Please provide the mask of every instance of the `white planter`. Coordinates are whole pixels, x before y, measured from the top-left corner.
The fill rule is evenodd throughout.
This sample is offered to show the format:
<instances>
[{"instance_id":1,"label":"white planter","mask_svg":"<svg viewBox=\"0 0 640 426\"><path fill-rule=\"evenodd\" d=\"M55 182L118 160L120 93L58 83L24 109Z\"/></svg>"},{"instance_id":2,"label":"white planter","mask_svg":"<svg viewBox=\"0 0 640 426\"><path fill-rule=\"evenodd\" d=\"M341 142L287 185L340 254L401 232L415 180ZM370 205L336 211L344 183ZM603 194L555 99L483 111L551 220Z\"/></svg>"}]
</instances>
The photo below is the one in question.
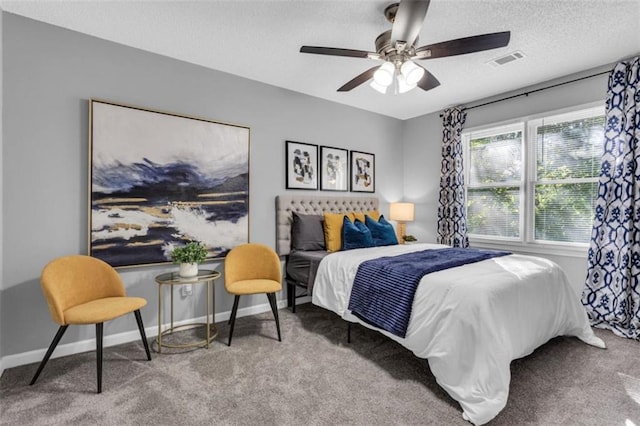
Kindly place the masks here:
<instances>
[{"instance_id":1,"label":"white planter","mask_svg":"<svg viewBox=\"0 0 640 426\"><path fill-rule=\"evenodd\" d=\"M193 277L197 276L198 272L198 264L196 263L181 263L179 266L179 275L186 278Z\"/></svg>"}]
</instances>

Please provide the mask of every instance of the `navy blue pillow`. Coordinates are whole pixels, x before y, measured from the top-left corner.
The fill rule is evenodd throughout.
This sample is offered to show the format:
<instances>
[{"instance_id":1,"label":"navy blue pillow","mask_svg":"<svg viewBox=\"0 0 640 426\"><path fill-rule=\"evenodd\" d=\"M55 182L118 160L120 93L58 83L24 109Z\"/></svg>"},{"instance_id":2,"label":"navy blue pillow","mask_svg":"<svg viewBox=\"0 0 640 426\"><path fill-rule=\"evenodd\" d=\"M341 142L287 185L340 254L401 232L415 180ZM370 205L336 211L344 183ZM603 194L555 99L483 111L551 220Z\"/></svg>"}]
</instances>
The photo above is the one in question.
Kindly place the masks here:
<instances>
[{"instance_id":1,"label":"navy blue pillow","mask_svg":"<svg viewBox=\"0 0 640 426\"><path fill-rule=\"evenodd\" d=\"M375 245L370 230L360 221L356 219L353 224L348 217L344 216L343 220L342 235L342 250L347 250L359 248L372 247Z\"/></svg>"},{"instance_id":2,"label":"navy blue pillow","mask_svg":"<svg viewBox=\"0 0 640 426\"><path fill-rule=\"evenodd\" d=\"M392 225L381 215L377 222L373 219L366 215L365 216L365 224L371 232L375 246L397 245L398 242L395 231Z\"/></svg>"}]
</instances>

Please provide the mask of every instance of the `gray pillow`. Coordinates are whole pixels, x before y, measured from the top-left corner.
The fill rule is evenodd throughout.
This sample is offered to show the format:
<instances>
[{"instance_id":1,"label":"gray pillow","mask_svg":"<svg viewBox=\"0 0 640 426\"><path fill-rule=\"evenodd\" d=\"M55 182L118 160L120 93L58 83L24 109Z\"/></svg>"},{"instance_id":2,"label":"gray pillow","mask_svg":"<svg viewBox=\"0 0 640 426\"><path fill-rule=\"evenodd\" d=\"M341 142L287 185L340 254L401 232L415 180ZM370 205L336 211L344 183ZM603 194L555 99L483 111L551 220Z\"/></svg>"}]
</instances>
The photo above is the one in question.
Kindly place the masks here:
<instances>
[{"instance_id":1,"label":"gray pillow","mask_svg":"<svg viewBox=\"0 0 640 426\"><path fill-rule=\"evenodd\" d=\"M309 215L292 212L293 220L291 235L292 243L292 250L299 250L310 251L319 250L325 250L324 232L323 225L323 217L320 215Z\"/></svg>"}]
</instances>

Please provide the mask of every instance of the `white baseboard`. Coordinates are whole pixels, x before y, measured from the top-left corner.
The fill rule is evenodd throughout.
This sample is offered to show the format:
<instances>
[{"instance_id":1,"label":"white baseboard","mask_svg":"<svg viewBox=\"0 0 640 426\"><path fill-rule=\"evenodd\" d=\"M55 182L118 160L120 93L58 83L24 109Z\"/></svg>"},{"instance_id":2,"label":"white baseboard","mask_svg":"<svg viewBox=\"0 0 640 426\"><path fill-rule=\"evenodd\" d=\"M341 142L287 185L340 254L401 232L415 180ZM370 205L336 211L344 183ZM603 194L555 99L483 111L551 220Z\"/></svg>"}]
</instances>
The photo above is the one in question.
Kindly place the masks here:
<instances>
[{"instance_id":1,"label":"white baseboard","mask_svg":"<svg viewBox=\"0 0 640 426\"><path fill-rule=\"evenodd\" d=\"M46 353L48 348L41 349L7 356L0 358L0 377L5 369L11 368L31 363L40 362ZM95 338L84 340L57 346L50 359L95 350ZM140 336L139 331L136 329L131 331L105 336L103 338L103 346L108 347L139 340ZM237 317L242 317L266 312L271 310L270 305L267 303L238 309ZM194 322L205 322L205 316L175 322L173 327ZM230 317L231 311L224 312L215 314L215 322L227 321ZM155 325L150 327L145 327L145 332L148 338L157 336L159 328ZM281 300L276 303L279 309L287 307L287 300ZM304 297L297 300L297 304L305 303ZM163 324L163 329L167 328L170 324Z\"/></svg>"}]
</instances>

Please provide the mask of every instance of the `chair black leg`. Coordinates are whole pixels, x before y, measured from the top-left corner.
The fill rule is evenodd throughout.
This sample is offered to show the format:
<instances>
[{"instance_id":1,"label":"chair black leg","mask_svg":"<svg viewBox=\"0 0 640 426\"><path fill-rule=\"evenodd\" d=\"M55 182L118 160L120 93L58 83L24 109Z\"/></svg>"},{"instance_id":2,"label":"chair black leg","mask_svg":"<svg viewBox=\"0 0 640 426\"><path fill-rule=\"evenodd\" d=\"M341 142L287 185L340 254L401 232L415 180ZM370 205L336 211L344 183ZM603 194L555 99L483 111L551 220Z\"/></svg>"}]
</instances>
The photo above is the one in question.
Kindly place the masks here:
<instances>
[{"instance_id":1,"label":"chair black leg","mask_svg":"<svg viewBox=\"0 0 640 426\"><path fill-rule=\"evenodd\" d=\"M31 386L35 383L43 369L65 332L69 325L63 325L59 327L59 328L55 336L37 370L35 374L30 383Z\"/></svg>"},{"instance_id":2,"label":"chair black leg","mask_svg":"<svg viewBox=\"0 0 640 426\"><path fill-rule=\"evenodd\" d=\"M230 319L229 321L230 325L228 344L228 346L230 346L236 318L238 305L240 296L236 295L235 297L233 306Z\"/></svg>"},{"instance_id":3,"label":"chair black leg","mask_svg":"<svg viewBox=\"0 0 640 426\"><path fill-rule=\"evenodd\" d=\"M145 332L141 315L140 310L135 310L134 313L139 330L143 344L146 352L147 358L150 362L151 360L151 356L148 343Z\"/></svg>"},{"instance_id":4,"label":"chair black leg","mask_svg":"<svg viewBox=\"0 0 640 426\"><path fill-rule=\"evenodd\" d=\"M278 336L278 340L281 341L281 335L279 323L279 319L277 305L275 293L267 293L267 297L271 306L272 312L273 312L276 323Z\"/></svg>"},{"instance_id":5,"label":"chair black leg","mask_svg":"<svg viewBox=\"0 0 640 426\"><path fill-rule=\"evenodd\" d=\"M103 323L96 323L96 343L97 377L97 394L101 393L102 389L102 367L103 345Z\"/></svg>"},{"instance_id":6,"label":"chair black leg","mask_svg":"<svg viewBox=\"0 0 640 426\"><path fill-rule=\"evenodd\" d=\"M231 324L232 321L235 317L233 313L236 311L237 307L238 299L239 301L239 296L235 296L234 300L234 304L232 309L232 313L229 318L228 323L229 324Z\"/></svg>"}]
</instances>

